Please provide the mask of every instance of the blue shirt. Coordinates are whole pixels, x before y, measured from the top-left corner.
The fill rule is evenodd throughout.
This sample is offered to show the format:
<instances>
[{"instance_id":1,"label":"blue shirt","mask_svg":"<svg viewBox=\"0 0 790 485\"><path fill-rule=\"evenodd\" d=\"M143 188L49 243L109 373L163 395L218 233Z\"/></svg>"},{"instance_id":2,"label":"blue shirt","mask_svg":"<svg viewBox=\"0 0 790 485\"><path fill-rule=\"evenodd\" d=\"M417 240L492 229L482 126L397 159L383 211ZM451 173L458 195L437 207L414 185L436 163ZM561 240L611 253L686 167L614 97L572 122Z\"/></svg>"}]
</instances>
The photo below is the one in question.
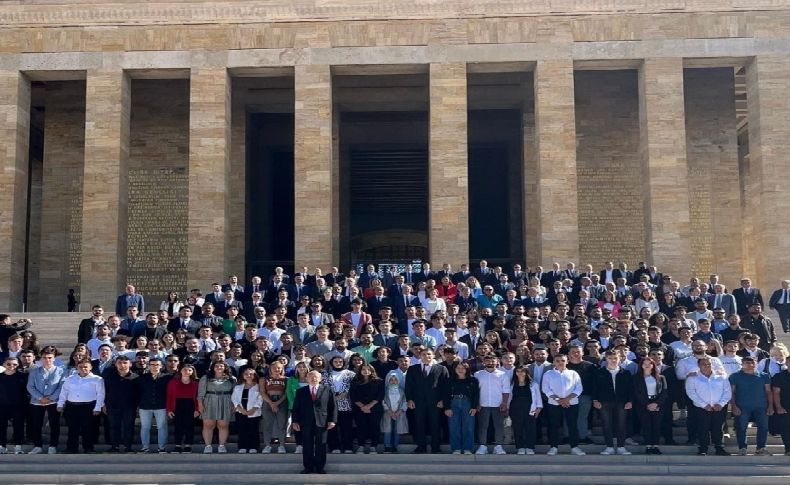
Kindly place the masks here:
<instances>
[{"instance_id":1,"label":"blue shirt","mask_svg":"<svg viewBox=\"0 0 790 485\"><path fill-rule=\"evenodd\" d=\"M31 404L36 405L43 405L38 401L44 397L49 397L51 405L57 403L63 383L67 375L66 370L62 367L55 366L50 369L45 369L42 367L34 367L30 369L27 386L27 389L31 396Z\"/></svg>"},{"instance_id":2,"label":"blue shirt","mask_svg":"<svg viewBox=\"0 0 790 485\"><path fill-rule=\"evenodd\" d=\"M765 391L765 385L770 385L770 376L766 373L756 372L753 374L748 374L742 371L738 371L730 375L729 379L731 384L735 386L735 391L733 395L734 401L738 407L745 409L753 409L766 408L768 403Z\"/></svg>"}]
</instances>

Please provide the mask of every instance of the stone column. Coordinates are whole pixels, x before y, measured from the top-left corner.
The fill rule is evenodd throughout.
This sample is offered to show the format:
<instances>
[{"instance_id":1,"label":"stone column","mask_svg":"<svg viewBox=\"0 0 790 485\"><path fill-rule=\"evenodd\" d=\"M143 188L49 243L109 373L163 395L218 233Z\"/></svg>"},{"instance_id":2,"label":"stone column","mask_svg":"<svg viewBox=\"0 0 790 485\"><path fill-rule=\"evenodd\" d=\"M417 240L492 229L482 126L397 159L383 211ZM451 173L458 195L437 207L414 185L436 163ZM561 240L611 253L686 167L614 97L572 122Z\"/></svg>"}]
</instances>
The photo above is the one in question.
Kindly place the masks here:
<instances>
[{"instance_id":1,"label":"stone column","mask_svg":"<svg viewBox=\"0 0 790 485\"><path fill-rule=\"evenodd\" d=\"M129 133L130 125L130 79L121 69L88 70L86 84L85 140L83 182L81 262L81 302L83 310L94 304L102 304L113 310L115 298L120 293L125 282L127 221Z\"/></svg>"},{"instance_id":2,"label":"stone column","mask_svg":"<svg viewBox=\"0 0 790 485\"><path fill-rule=\"evenodd\" d=\"M526 211L537 211L539 224L536 241L537 262L548 269L553 261L564 262L578 262L579 254L577 192L575 112L573 62L569 59L537 61L534 78L535 102L535 138L537 162L537 207L525 207ZM527 220L535 219L528 216Z\"/></svg>"},{"instance_id":3,"label":"stone column","mask_svg":"<svg viewBox=\"0 0 790 485\"><path fill-rule=\"evenodd\" d=\"M295 267L320 267L325 273L338 263L339 219L336 199L339 191L333 176L338 169L337 160L334 155L332 87L331 70L329 65L296 65L295 70L295 126L294 169L295 173L294 192L295 203L294 220Z\"/></svg>"},{"instance_id":4,"label":"stone column","mask_svg":"<svg viewBox=\"0 0 790 485\"><path fill-rule=\"evenodd\" d=\"M669 273L678 278L689 273L691 266L689 197L687 177L685 117L684 110L683 63L682 58L656 59L645 59L639 73L640 153L643 165L643 181L645 216L645 239L647 260L665 273Z\"/></svg>"},{"instance_id":5,"label":"stone column","mask_svg":"<svg viewBox=\"0 0 790 485\"><path fill-rule=\"evenodd\" d=\"M457 268L469 260L468 182L467 76L465 63L430 64L429 178L428 212L429 216L429 260L436 268L447 262Z\"/></svg>"},{"instance_id":6,"label":"stone column","mask_svg":"<svg viewBox=\"0 0 790 485\"><path fill-rule=\"evenodd\" d=\"M231 121L230 79L226 68L192 68L190 80L189 152L189 188L188 261L187 282L188 288L207 288L212 282L225 279L228 253L226 249L231 236L227 218L229 200L228 196L229 164ZM240 211L244 208L233 208Z\"/></svg>"},{"instance_id":7,"label":"stone column","mask_svg":"<svg viewBox=\"0 0 790 485\"><path fill-rule=\"evenodd\" d=\"M753 217L754 233L744 235L755 243L751 245L752 252L746 256L755 260L756 275L747 275L756 279L756 285L762 287L763 294L770 295L770 290L779 286L780 280L788 278L788 268L790 264L790 215L790 200L787 196L787 191L790 186L790 100L788 93L790 82L790 56L757 56L746 69L749 145L749 181L753 198L747 200L747 217Z\"/></svg>"},{"instance_id":8,"label":"stone column","mask_svg":"<svg viewBox=\"0 0 790 485\"><path fill-rule=\"evenodd\" d=\"M4 311L18 311L22 309L24 286L27 205L30 120L31 90L30 81L23 73L16 71L0 71L0 166L2 177L0 177L0 308Z\"/></svg>"}]
</instances>

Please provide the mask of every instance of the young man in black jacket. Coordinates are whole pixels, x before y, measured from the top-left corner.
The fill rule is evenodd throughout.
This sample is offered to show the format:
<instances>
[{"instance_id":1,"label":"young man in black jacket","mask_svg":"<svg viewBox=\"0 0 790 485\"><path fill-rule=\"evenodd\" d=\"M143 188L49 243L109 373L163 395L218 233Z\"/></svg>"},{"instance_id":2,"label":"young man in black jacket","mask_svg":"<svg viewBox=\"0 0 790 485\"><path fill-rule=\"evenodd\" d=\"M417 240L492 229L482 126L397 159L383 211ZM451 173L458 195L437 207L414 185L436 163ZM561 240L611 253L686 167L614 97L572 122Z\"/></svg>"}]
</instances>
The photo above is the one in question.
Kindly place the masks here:
<instances>
[{"instance_id":1,"label":"young man in black jacket","mask_svg":"<svg viewBox=\"0 0 790 485\"><path fill-rule=\"evenodd\" d=\"M606 367L598 370L595 377L595 383L593 391L593 406L598 409L602 417L604 436L606 447L600 454L605 455L628 455L632 454L624 447L626 436L626 430L628 411L632 408L633 394L633 383L631 373L620 367L620 358L618 352L614 350L610 350L605 353ZM618 448L614 449L613 432L617 434Z\"/></svg>"},{"instance_id":2,"label":"young man in black jacket","mask_svg":"<svg viewBox=\"0 0 790 485\"><path fill-rule=\"evenodd\" d=\"M139 400L139 392L136 381L139 375L131 371L131 362L127 356L121 355L115 358L114 366L106 368L102 375L105 387L105 405L104 412L108 417L110 425L110 452L130 452L132 445L137 405Z\"/></svg>"}]
</instances>

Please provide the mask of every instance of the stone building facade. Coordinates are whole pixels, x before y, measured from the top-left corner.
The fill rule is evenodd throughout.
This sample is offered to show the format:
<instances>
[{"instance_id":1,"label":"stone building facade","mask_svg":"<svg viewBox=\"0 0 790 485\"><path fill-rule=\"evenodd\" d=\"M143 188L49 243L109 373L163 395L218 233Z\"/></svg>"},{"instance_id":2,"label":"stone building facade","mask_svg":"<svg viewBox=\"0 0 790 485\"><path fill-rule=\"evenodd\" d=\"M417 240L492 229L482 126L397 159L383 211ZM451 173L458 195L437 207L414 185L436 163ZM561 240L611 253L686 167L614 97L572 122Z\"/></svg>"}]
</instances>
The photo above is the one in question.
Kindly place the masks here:
<instances>
[{"instance_id":1,"label":"stone building facade","mask_svg":"<svg viewBox=\"0 0 790 485\"><path fill-rule=\"evenodd\" d=\"M423 230L390 235L404 244L421 244L433 265L465 263L476 258L469 236L491 227L470 211L475 195L472 156L498 121L482 113L515 113L517 148L510 147L506 200L506 233L489 235L508 241L510 258L531 265L570 261L600 265L604 260L649 261L677 277L717 272L731 285L744 273L766 287L776 285L790 262L790 199L786 193L790 172L790 0L444 0L369 1L361 0L155 1L11 0L0 5L0 309L58 310L64 307L66 288L77 288L83 304L111 302L128 280L159 297L164 289L204 288L225 273L250 274L251 247L282 236L291 250L284 263L324 268L356 262L347 249L358 231L348 220L357 208L347 200L356 142L343 144L373 111L388 137L405 139L397 156L426 156ZM285 192L257 188L248 181L258 174L249 159L261 143L270 160L292 159L291 178L281 178L274 160L259 173L290 182ZM251 132L253 114L261 116L261 138ZM287 205L294 213L284 225L277 211ZM253 232L252 221L268 221L263 235ZM359 140L385 135L359 133Z\"/></svg>"}]
</instances>

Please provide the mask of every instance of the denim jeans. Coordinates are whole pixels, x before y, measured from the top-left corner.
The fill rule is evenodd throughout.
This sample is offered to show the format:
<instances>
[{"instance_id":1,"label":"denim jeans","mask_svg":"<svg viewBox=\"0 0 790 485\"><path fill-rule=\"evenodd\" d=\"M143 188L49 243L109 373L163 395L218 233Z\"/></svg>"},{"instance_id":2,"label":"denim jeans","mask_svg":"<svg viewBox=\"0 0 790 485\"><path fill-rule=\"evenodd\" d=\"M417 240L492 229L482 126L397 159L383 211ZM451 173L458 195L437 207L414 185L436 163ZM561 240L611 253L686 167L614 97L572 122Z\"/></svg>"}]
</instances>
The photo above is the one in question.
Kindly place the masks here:
<instances>
[{"instance_id":1,"label":"denim jeans","mask_svg":"<svg viewBox=\"0 0 790 485\"><path fill-rule=\"evenodd\" d=\"M741 414L735 418L736 436L739 449L747 447L747 439L746 432L749 421L754 421L756 425L757 429L756 443L758 448L762 448L766 447L768 427L768 417L766 413L766 406L740 408Z\"/></svg>"},{"instance_id":2,"label":"denim jeans","mask_svg":"<svg viewBox=\"0 0 790 485\"><path fill-rule=\"evenodd\" d=\"M453 398L451 402L451 409L453 414L449 421L450 439L450 444L451 450L468 450L472 452L474 441L475 418L470 415L471 403L468 398Z\"/></svg>"},{"instance_id":3,"label":"denim jeans","mask_svg":"<svg viewBox=\"0 0 790 485\"><path fill-rule=\"evenodd\" d=\"M397 431L397 421L393 419L389 419L389 431L384 431L384 447L394 447L396 448L399 444L399 435Z\"/></svg>"},{"instance_id":4,"label":"denim jeans","mask_svg":"<svg viewBox=\"0 0 790 485\"><path fill-rule=\"evenodd\" d=\"M140 409L139 412L141 428L141 443L144 448L150 448L150 431L153 419L156 419L157 433L157 443L159 448L164 448L167 441L168 424L167 422L166 409Z\"/></svg>"}]
</instances>

